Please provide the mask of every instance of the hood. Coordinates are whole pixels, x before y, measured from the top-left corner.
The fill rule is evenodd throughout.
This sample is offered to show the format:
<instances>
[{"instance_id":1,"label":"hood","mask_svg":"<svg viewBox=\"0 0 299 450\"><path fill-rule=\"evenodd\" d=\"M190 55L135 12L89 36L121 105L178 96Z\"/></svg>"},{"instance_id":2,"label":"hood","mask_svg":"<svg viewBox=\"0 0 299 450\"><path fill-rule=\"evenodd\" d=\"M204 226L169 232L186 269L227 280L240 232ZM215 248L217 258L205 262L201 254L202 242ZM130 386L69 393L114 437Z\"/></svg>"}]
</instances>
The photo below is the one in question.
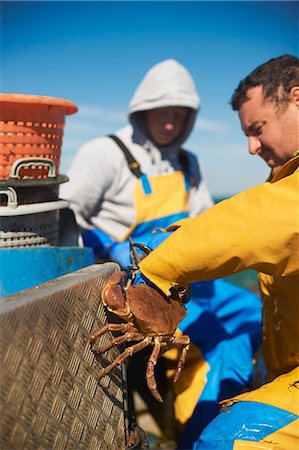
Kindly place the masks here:
<instances>
[{"instance_id":1,"label":"hood","mask_svg":"<svg viewBox=\"0 0 299 450\"><path fill-rule=\"evenodd\" d=\"M199 111L200 100L196 90L195 84L191 76L184 66L172 59L169 59L157 64L149 70L137 88L129 105L129 120L133 127L135 132L141 133L145 139L149 140L143 120L142 111L163 107L176 106L188 107L191 111L189 117L184 128L178 137L168 146L162 148L166 150L171 147L180 147L188 137L193 127L198 109Z\"/></svg>"}]
</instances>

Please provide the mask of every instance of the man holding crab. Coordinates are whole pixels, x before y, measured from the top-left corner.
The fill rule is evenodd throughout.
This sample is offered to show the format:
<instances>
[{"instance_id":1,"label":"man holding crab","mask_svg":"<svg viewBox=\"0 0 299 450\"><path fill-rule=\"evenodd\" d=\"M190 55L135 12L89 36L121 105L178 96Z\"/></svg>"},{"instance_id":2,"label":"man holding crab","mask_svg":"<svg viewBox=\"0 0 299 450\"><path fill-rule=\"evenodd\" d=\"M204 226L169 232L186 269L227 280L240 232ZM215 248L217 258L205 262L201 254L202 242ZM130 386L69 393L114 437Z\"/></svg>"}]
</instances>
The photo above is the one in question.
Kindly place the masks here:
<instances>
[{"instance_id":1,"label":"man holding crab","mask_svg":"<svg viewBox=\"0 0 299 450\"><path fill-rule=\"evenodd\" d=\"M175 231L155 250L140 263L141 275L145 283L165 296L171 298L198 280L211 280L249 269L258 270L263 304L263 351L268 373L268 383L251 392L243 394L223 402L224 410L202 433L196 447L200 449L296 449L299 444L298 428L299 424L299 322L299 159L298 150L299 136L298 132L299 116L299 60L296 56L284 55L272 59L253 70L239 85L232 97L231 103L234 110L238 111L242 128L248 139L249 153L262 157L272 171L267 181L217 205L195 218L183 220L174 226Z\"/></svg>"}]
</instances>

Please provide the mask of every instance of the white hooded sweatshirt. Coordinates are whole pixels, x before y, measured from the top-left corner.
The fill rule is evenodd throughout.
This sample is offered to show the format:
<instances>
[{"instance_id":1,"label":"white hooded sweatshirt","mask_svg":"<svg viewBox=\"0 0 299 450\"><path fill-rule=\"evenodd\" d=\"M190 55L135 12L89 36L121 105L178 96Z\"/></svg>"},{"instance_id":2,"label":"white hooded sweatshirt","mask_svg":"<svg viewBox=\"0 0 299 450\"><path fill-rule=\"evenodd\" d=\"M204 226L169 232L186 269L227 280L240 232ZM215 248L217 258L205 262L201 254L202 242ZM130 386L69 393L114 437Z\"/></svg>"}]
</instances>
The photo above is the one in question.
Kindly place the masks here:
<instances>
[{"instance_id":1,"label":"white hooded sweatshirt","mask_svg":"<svg viewBox=\"0 0 299 450\"><path fill-rule=\"evenodd\" d=\"M119 130L115 133L128 148L140 165L142 172L148 176L163 174L182 169L178 156L179 150L191 132L199 106L199 100L193 80L187 70L180 64L174 60L165 60L149 70L137 89L129 105L129 125ZM69 200L79 226L86 230L96 228L106 233L115 240L121 239L127 232L136 217L133 202L133 191L136 178L129 169L123 153L115 142L110 137L100 137L88 142L81 147L74 158L68 174L70 181L61 186L60 197ZM170 145L159 148L149 138L143 120L142 111L169 106L181 106L190 108L191 112L184 128L180 134ZM189 213L192 218L210 207L213 203L202 175L198 159L194 154L187 152L190 170L195 182L190 191L189 202Z\"/></svg>"}]
</instances>

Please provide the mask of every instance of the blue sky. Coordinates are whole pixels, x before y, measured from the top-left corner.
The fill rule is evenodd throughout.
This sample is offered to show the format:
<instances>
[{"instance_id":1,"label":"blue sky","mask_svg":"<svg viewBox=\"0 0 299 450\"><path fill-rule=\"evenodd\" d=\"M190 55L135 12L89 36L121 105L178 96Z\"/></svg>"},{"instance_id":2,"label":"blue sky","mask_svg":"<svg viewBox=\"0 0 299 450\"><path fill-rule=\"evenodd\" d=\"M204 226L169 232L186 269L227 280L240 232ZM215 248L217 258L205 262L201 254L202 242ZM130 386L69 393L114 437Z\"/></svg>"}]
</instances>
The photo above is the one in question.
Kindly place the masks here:
<instances>
[{"instance_id":1,"label":"blue sky","mask_svg":"<svg viewBox=\"0 0 299 450\"><path fill-rule=\"evenodd\" d=\"M231 195L261 182L267 177L268 170L261 159L248 155L247 142L240 129L237 114L230 109L229 100L239 81L258 65L273 57L286 53L298 54L299 3L283 1L248 2L242 1L184 1L147 2L139 1L69 1L31 2L1 1L1 91L6 92L35 94L66 98L76 103L80 112L67 117L61 163L61 173L66 173L74 153L83 142L100 135L112 132L126 124L127 107L136 87L151 66L167 58L173 58L184 64L191 73L197 86L202 104L195 128L185 146L201 157L210 190L215 195Z\"/></svg>"}]
</instances>

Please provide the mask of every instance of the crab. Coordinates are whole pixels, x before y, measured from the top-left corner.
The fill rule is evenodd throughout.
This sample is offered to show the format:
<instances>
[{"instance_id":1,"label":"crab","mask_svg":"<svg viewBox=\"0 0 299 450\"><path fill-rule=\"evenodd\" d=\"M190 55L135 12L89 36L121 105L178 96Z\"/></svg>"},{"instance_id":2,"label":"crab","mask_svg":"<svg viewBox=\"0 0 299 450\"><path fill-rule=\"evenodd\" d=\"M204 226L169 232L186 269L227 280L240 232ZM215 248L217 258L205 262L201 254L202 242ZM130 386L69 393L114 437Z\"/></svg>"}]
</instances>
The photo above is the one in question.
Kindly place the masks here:
<instances>
[{"instance_id":1,"label":"crab","mask_svg":"<svg viewBox=\"0 0 299 450\"><path fill-rule=\"evenodd\" d=\"M99 329L94 331L90 337L90 343L94 344L99 337L110 331L122 332L123 334L115 338L106 346L98 347L97 352L101 354L116 346L129 342L136 342L128 347L111 363L101 371L98 377L99 380L106 375L116 366L122 363L130 356L148 346L154 346L147 363L146 374L146 380L149 390L157 401L164 402L158 390L154 372L158 357L171 348L178 347L181 351L173 382L177 382L185 363L186 357L190 344L190 339L188 335L175 336L174 334L181 320L186 316L187 311L181 298L175 299L167 298L155 289L144 283L140 284L133 284L129 274L123 270L114 273L106 283L102 291L102 301L106 308L124 321L124 323L110 323Z\"/></svg>"}]
</instances>

